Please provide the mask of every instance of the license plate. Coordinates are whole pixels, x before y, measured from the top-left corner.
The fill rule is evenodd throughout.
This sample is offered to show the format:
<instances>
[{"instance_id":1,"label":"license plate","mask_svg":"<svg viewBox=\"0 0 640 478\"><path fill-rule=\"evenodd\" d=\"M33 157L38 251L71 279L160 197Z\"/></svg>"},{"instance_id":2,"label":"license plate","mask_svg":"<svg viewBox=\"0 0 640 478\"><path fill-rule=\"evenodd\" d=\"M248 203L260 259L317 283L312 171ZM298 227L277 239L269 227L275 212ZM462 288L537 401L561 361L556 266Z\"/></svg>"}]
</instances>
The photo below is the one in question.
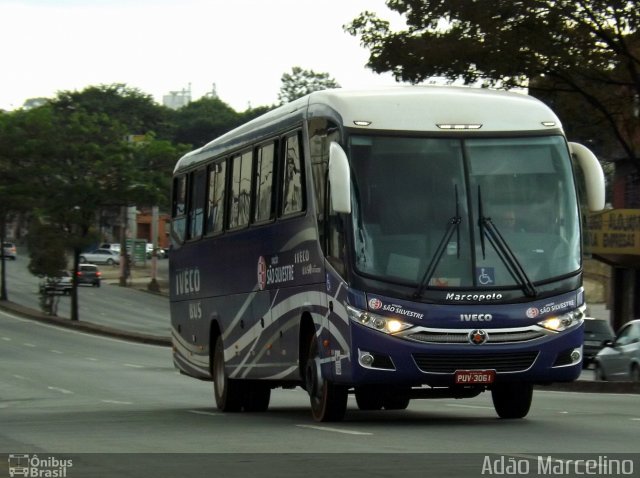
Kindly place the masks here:
<instances>
[{"instance_id":1,"label":"license plate","mask_svg":"<svg viewBox=\"0 0 640 478\"><path fill-rule=\"evenodd\" d=\"M459 370L455 372L455 384L489 384L493 383L495 376L495 370Z\"/></svg>"}]
</instances>

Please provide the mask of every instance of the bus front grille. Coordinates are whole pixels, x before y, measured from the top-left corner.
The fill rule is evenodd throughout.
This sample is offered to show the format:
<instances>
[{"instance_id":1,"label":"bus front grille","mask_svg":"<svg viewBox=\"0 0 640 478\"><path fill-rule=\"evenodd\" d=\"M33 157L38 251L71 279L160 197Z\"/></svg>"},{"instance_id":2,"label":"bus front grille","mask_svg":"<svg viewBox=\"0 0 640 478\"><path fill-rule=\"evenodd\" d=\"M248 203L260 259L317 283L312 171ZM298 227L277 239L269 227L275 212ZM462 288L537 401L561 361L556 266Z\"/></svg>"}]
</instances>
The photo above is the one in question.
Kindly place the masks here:
<instances>
[{"instance_id":1,"label":"bus front grille","mask_svg":"<svg viewBox=\"0 0 640 478\"><path fill-rule=\"evenodd\" d=\"M444 353L431 354L417 353L412 355L416 364L421 371L427 373L453 373L457 370L496 370L496 372L517 372L529 369L533 364L537 356L537 352L516 352L512 353L497 353L477 354L460 356L459 354L442 354Z\"/></svg>"},{"instance_id":2,"label":"bus front grille","mask_svg":"<svg viewBox=\"0 0 640 478\"><path fill-rule=\"evenodd\" d=\"M413 333L402 336L407 339L425 343L436 343L445 344L443 343L458 344L469 343L469 331L441 331L422 329ZM544 331L532 329L527 330L497 331L487 330L488 334L486 343L490 344L503 343L511 343L524 342L538 339L546 336Z\"/></svg>"}]
</instances>

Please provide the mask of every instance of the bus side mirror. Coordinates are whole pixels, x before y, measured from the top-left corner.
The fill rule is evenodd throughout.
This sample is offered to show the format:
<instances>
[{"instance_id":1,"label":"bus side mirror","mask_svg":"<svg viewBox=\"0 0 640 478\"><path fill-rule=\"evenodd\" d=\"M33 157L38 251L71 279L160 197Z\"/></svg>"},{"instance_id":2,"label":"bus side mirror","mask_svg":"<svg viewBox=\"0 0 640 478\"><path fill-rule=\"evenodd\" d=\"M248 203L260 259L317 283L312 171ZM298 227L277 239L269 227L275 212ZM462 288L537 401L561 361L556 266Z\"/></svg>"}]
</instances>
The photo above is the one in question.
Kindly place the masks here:
<instances>
[{"instance_id":1,"label":"bus side mirror","mask_svg":"<svg viewBox=\"0 0 640 478\"><path fill-rule=\"evenodd\" d=\"M569 147L572 154L576 159L582 170L584 175L587 195L587 203L590 211L600 211L604 209L605 199L605 191L604 176L602 168L596 156L586 147L577 143L570 142Z\"/></svg>"},{"instance_id":2,"label":"bus side mirror","mask_svg":"<svg viewBox=\"0 0 640 478\"><path fill-rule=\"evenodd\" d=\"M351 213L351 187L349 162L346 154L340 145L335 142L331 142L329 152L329 177L331 196L331 204L334 211L338 213Z\"/></svg>"}]
</instances>

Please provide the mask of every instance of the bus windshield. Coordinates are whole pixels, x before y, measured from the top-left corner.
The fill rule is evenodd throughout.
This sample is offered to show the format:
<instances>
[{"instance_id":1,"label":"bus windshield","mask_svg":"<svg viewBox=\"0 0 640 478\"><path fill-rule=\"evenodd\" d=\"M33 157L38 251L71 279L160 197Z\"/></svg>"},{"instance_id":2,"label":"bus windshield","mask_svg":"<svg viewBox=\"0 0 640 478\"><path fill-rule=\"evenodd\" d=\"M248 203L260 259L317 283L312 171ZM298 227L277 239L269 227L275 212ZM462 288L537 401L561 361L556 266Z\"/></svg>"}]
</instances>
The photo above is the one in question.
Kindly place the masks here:
<instances>
[{"instance_id":1,"label":"bus windshield","mask_svg":"<svg viewBox=\"0 0 640 478\"><path fill-rule=\"evenodd\" d=\"M353 222L355 267L359 273L383 280L428 288L483 287L522 288L527 291L527 285L574 273L580 269L579 216L573 174L566 144L562 136L457 139L355 135L350 137L349 151L353 174Z\"/></svg>"}]
</instances>

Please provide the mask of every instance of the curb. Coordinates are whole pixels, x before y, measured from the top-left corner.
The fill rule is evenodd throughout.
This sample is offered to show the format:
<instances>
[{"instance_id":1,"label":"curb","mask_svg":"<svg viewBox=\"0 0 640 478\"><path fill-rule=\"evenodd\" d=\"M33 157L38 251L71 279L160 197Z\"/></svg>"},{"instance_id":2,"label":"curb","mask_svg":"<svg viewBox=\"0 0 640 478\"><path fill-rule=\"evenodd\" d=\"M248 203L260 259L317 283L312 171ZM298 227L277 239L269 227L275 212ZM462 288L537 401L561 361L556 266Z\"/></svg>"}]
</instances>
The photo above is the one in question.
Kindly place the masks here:
<instances>
[{"instance_id":1,"label":"curb","mask_svg":"<svg viewBox=\"0 0 640 478\"><path fill-rule=\"evenodd\" d=\"M59 326L103 336L117 338L133 342L162 346L171 346L171 341L169 337L150 335L116 329L109 327L88 322L80 321L73 321L69 319L46 315L36 310L8 301L0 301L0 309L17 314L23 318L34 320L52 325Z\"/></svg>"},{"instance_id":2,"label":"curb","mask_svg":"<svg viewBox=\"0 0 640 478\"><path fill-rule=\"evenodd\" d=\"M539 385L535 386L535 390L546 391L562 391L571 392L594 393L623 394L640 394L640 383L632 382L617 382L597 381L575 380L577 381L562 383L554 383L547 385Z\"/></svg>"}]
</instances>

